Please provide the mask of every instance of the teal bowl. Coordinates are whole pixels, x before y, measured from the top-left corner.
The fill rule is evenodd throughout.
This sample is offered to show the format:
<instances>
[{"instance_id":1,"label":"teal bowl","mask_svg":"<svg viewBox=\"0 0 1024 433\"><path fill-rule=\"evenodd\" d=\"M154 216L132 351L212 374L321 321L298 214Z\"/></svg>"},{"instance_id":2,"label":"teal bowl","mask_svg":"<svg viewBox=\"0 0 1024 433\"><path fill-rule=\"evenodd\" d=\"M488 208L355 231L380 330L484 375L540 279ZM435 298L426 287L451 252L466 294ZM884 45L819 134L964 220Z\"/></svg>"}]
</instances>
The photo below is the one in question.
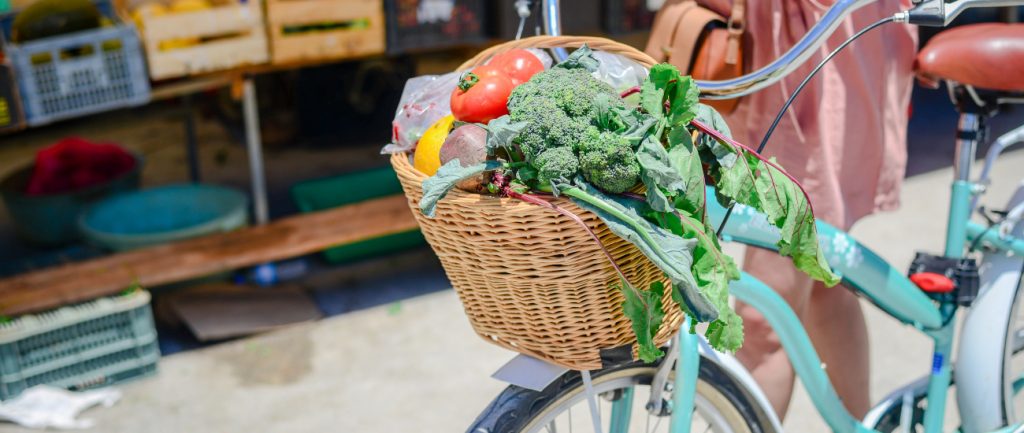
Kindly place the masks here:
<instances>
[{"instance_id":1,"label":"teal bowl","mask_svg":"<svg viewBox=\"0 0 1024 433\"><path fill-rule=\"evenodd\" d=\"M39 195L26 195L24 192L31 178L34 166L30 164L14 171L0 182L0 193L15 228L17 235L22 239L31 243L44 246L56 246L73 242L79 238L78 219L81 211L93 203L114 194L138 189L140 181L140 173L144 162L141 156L135 154L136 164L132 170L106 182L66 193Z\"/></svg>"},{"instance_id":2,"label":"teal bowl","mask_svg":"<svg viewBox=\"0 0 1024 433\"><path fill-rule=\"evenodd\" d=\"M248 222L248 201L246 195L234 189L206 184L184 184L165 186L117 195L98 202L86 209L79 218L79 228L84 239L95 245L115 251L122 251L234 230L246 226Z\"/></svg>"}]
</instances>

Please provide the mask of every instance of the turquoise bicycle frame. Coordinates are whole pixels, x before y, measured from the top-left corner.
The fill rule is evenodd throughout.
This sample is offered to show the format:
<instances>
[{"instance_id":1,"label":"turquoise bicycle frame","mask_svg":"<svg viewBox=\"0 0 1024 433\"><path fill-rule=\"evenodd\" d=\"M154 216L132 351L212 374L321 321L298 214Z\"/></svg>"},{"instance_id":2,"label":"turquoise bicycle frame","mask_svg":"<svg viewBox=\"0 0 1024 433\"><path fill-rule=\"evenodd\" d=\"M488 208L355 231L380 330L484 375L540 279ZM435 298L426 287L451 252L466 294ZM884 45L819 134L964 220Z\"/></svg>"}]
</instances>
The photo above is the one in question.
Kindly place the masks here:
<instances>
[{"instance_id":1,"label":"turquoise bicycle frame","mask_svg":"<svg viewBox=\"0 0 1024 433\"><path fill-rule=\"evenodd\" d=\"M956 305L939 304L928 297L900 270L893 267L875 253L858 242L845 232L820 221L816 223L819 239L829 264L842 279L843 285L870 300L873 304L893 317L929 336L934 343L933 362L929 379L924 425L926 433L941 433L946 407L946 396L951 380L950 358L955 330L954 316ZM756 278L743 272L741 279L731 284L730 289L736 298L758 308L779 336L783 347L816 408L835 433L872 432L846 410L832 385L812 344L798 317L781 296ZM965 181L956 181L953 186L946 246L946 256L960 257L967 242L979 237L991 246L1024 255L1024 240L1003 237L969 220L972 185ZM699 359L694 336L685 331L689 325L684 325L676 350L680 350L673 405L672 433L684 433L689 430ZM779 231L770 225L764 215L749 207L737 205L723 233L723 240L774 250ZM726 210L712 200L709 204L709 216L717 227ZM612 433L624 431L624 424L613 415ZM1010 426L999 431L1010 431L1019 426Z\"/></svg>"}]
</instances>

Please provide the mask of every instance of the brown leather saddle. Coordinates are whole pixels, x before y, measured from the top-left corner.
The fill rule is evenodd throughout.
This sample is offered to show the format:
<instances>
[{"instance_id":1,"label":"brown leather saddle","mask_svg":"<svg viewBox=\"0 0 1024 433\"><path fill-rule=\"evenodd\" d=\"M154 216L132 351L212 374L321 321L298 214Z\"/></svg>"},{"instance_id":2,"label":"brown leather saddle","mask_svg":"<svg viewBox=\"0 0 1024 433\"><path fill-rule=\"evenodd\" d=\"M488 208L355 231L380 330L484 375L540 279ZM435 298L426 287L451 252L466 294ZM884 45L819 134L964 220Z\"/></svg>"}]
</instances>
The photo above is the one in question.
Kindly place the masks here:
<instances>
[{"instance_id":1,"label":"brown leather saddle","mask_svg":"<svg viewBox=\"0 0 1024 433\"><path fill-rule=\"evenodd\" d=\"M984 100L997 103L1024 102L1024 24L985 23L961 26L944 31L933 37L919 53L915 62L915 70L919 80L924 85L937 88L941 81L946 81L952 93L954 89L966 89L967 96L979 103Z\"/></svg>"}]
</instances>

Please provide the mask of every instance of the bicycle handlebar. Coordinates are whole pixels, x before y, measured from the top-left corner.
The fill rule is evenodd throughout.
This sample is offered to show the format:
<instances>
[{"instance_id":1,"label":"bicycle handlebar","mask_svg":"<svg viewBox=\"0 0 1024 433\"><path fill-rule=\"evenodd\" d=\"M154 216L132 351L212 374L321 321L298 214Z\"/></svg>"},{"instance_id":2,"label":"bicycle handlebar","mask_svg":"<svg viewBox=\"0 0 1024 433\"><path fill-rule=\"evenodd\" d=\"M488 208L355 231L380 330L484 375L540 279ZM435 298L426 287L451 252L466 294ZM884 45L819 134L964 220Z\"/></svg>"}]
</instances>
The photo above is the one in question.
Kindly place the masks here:
<instances>
[{"instance_id":1,"label":"bicycle handlebar","mask_svg":"<svg viewBox=\"0 0 1024 433\"><path fill-rule=\"evenodd\" d=\"M765 88L775 83L799 67L816 52L847 16L857 9L878 0L837 0L821 19L798 42L779 58L758 70L736 78L717 81L696 80L704 99L727 99L745 96ZM1024 5L1024 0L913 0L914 6L909 10L896 13L893 17L895 22L907 23L915 25L945 27L964 11L970 8L1011 6ZM556 36L561 34L560 8L558 0L543 0L543 28L546 34ZM558 60L563 60L566 55L563 49L554 53Z\"/></svg>"}]
</instances>

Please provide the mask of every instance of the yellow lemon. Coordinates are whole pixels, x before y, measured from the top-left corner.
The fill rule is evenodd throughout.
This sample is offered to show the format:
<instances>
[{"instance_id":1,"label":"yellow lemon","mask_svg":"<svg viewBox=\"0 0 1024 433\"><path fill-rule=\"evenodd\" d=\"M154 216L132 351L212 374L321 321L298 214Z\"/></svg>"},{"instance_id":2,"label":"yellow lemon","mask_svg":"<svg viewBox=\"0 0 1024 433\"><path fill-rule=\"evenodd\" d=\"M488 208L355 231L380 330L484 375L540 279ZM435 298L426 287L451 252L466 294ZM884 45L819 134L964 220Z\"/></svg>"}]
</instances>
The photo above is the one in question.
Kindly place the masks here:
<instances>
[{"instance_id":1,"label":"yellow lemon","mask_svg":"<svg viewBox=\"0 0 1024 433\"><path fill-rule=\"evenodd\" d=\"M451 129L455 119L451 114L440 119L428 128L421 137L418 142L414 156L414 167L418 170L430 176L434 175L440 167L440 150L446 139Z\"/></svg>"}]
</instances>

